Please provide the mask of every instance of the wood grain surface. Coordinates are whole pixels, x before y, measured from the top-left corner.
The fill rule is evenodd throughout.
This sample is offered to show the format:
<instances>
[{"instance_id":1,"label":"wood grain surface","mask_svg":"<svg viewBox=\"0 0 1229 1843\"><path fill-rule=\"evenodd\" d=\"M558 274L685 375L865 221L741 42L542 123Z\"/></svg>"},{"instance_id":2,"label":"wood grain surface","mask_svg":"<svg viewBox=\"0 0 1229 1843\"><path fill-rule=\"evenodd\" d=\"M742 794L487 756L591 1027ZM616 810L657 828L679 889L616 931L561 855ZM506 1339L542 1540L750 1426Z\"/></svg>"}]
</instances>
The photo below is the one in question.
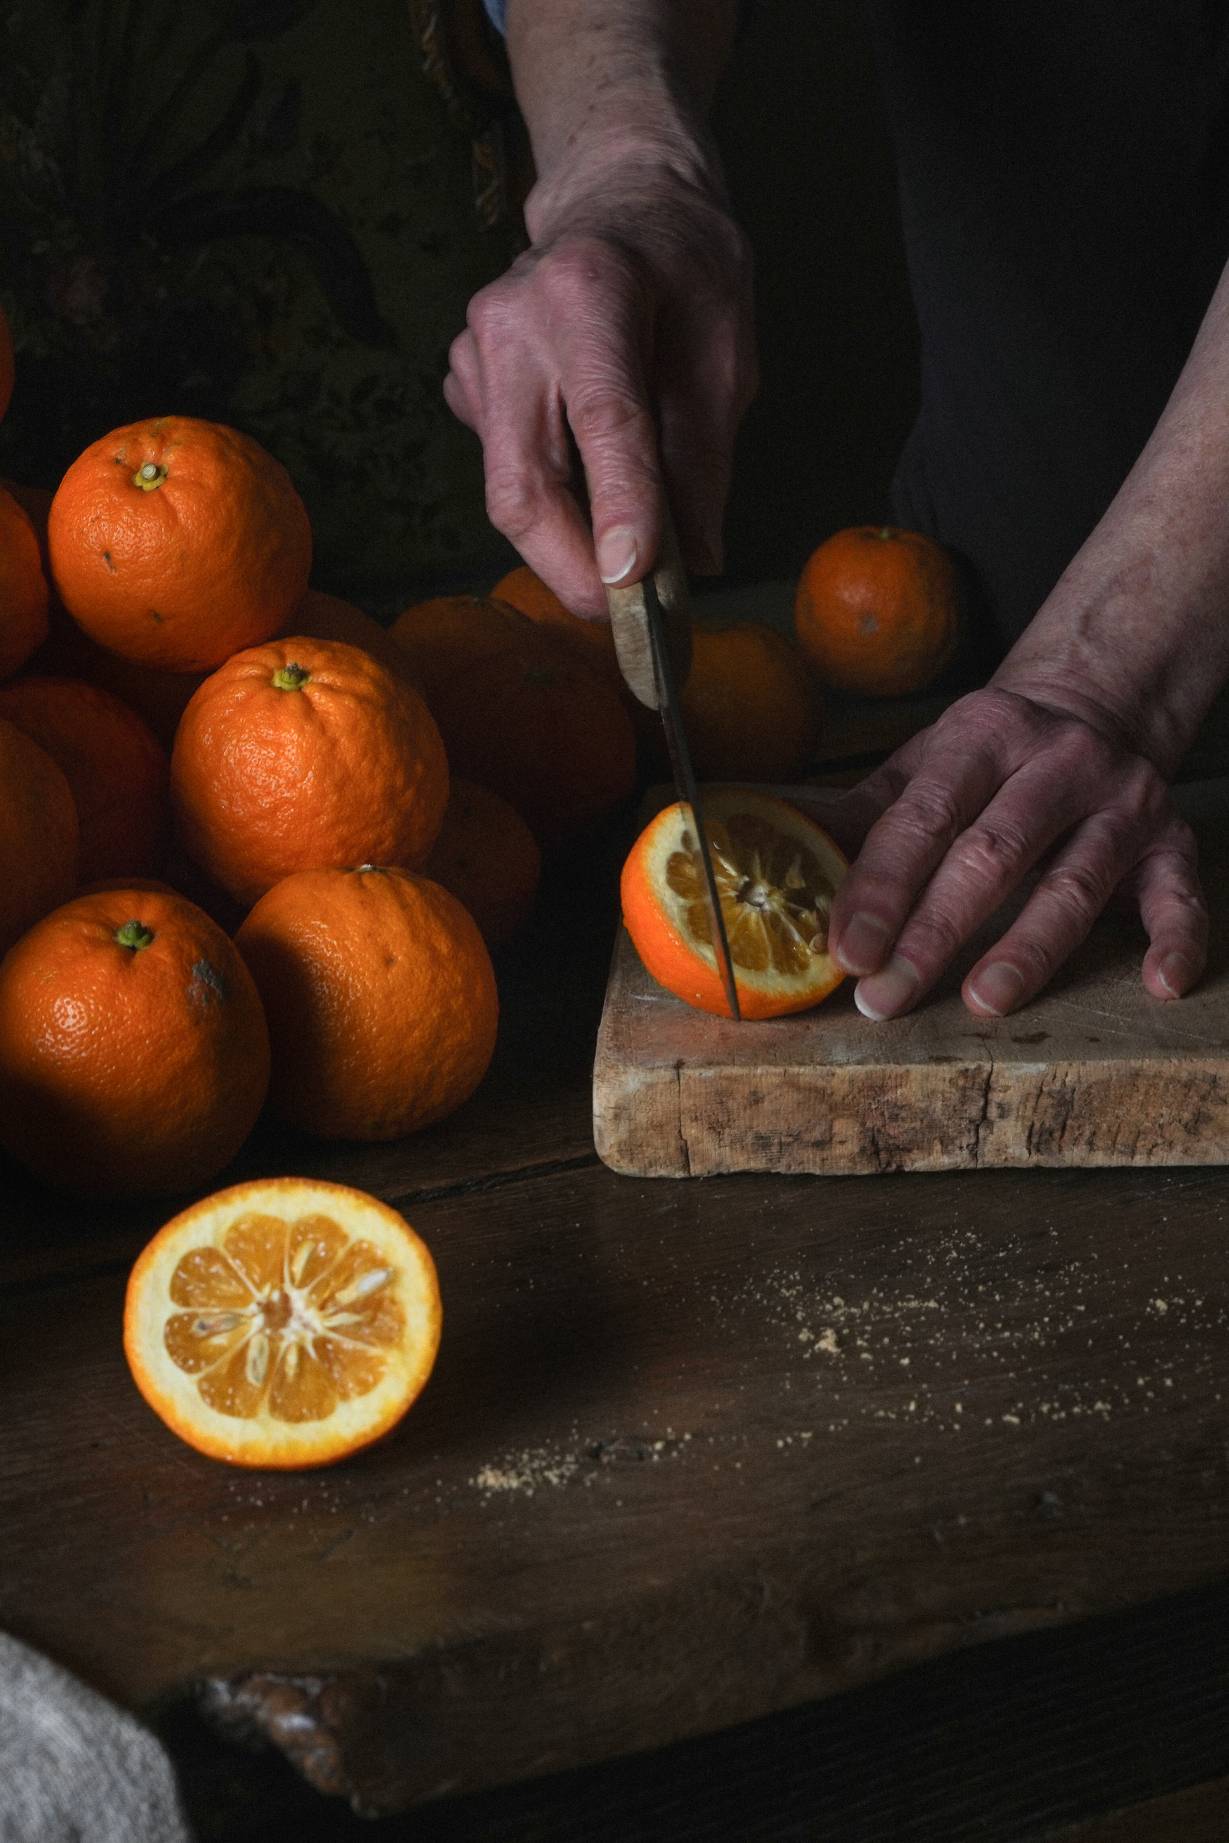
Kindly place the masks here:
<instances>
[{"instance_id":1,"label":"wood grain surface","mask_svg":"<svg viewBox=\"0 0 1229 1843\"><path fill-rule=\"evenodd\" d=\"M1058 1831L1052 1831L1040 1843L1224 1843L1229 1834L1229 1778L1188 1789Z\"/></svg>"},{"instance_id":2,"label":"wood grain surface","mask_svg":"<svg viewBox=\"0 0 1229 1843\"><path fill-rule=\"evenodd\" d=\"M1003 1174L831 1181L723 1179L670 1187L622 1180L594 1165L417 1203L389 1184L438 1259L446 1311L441 1362L425 1397L396 1439L331 1474L277 1477L234 1473L186 1450L149 1415L127 1379L118 1341L128 1250L113 1242L95 1267L5 1284L0 1316L8 1429L0 1464L0 1621L138 1708L195 1686L282 1747L314 1784L378 1810L649 1747L856 1686L929 1656L1147 1599L1222 1574L1229 1533L1224 1395L1229 1379L1224 1243L1229 1187L1220 1171Z\"/></svg>"},{"instance_id":3,"label":"wood grain surface","mask_svg":"<svg viewBox=\"0 0 1229 1843\"><path fill-rule=\"evenodd\" d=\"M966 1662L1016 1644L1058 1644L1100 1613L1146 1622L1148 1682L1173 1651L1175 1710L1189 1659L1222 1631L1229 1531L1228 1176L1220 1169L1039 1170L829 1179L730 1176L672 1186L618 1177L596 1161L589 1128L589 1071L611 942L618 839L548 881L533 939L501 964L502 1041L488 1084L455 1120L392 1147L319 1146L264 1126L233 1172L317 1172L369 1187L406 1212L438 1260L446 1314L439 1366L422 1400L394 1439L330 1473L276 1476L236 1472L187 1450L148 1413L127 1376L119 1341L122 1295L132 1258L176 1203L100 1209L64 1201L0 1169L0 1622L173 1732L176 1713L273 1746L315 1786L375 1813L498 1787L700 1737L833 1697L896 1696L901 1710L943 1671L973 1709L995 1700ZM1048 1706L1054 1655L1027 1680L1036 1686L1030 1759L1062 1745L1077 1678ZM1149 1796L1228 1767L1205 1745L1135 1790ZM1213 1596L1195 1617L1150 1625L1149 1602L1196 1588ZM1106 1690L1103 1753L1119 1745L1134 1692ZM869 1738L858 1756L871 1795L882 1767ZM986 1829L907 1829L892 1836L986 1837ZM1106 1683L1112 1645L1086 1639Z\"/></svg>"},{"instance_id":4,"label":"wood grain surface","mask_svg":"<svg viewBox=\"0 0 1229 1843\"><path fill-rule=\"evenodd\" d=\"M352 1819L336 1800L313 1799L274 1756L251 1756L241 1777L235 1753L181 1707L172 1734L183 1787L203 1843L259 1843L281 1834L302 1843L645 1843L960 1843L1120 1843L1223 1843L1229 1751L1229 1595L1221 1588L1191 1593L1127 1613L962 1650L857 1691L644 1754L429 1804L385 1820Z\"/></svg>"},{"instance_id":5,"label":"wood grain surface","mask_svg":"<svg viewBox=\"0 0 1229 1843\"><path fill-rule=\"evenodd\" d=\"M1153 1001L1138 980L1145 938L1136 919L1107 916L1048 990L1008 1019L976 1019L960 1002L959 980L1005 925L1003 914L985 928L936 992L905 1018L872 1025L855 1010L851 980L812 1013L738 1025L690 1008L655 986L624 933L616 947L594 1068L594 1131L599 1154L615 1170L635 1176L702 1176L731 1171L809 1172L833 1175L1018 1166L1222 1163L1229 1155L1229 779L1181 789L1181 798L1198 830L1213 913L1211 960L1201 987L1179 1004Z\"/></svg>"}]
</instances>

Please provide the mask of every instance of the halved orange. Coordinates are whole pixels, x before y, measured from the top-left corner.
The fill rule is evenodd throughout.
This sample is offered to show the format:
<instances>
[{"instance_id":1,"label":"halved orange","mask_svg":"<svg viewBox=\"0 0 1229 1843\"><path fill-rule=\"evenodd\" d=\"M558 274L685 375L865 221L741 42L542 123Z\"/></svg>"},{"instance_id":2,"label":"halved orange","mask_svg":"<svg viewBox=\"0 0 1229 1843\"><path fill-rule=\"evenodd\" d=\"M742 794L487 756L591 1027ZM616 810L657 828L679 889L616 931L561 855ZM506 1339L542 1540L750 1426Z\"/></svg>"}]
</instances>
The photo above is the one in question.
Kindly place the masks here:
<instances>
[{"instance_id":1,"label":"halved orange","mask_svg":"<svg viewBox=\"0 0 1229 1843\"><path fill-rule=\"evenodd\" d=\"M425 1245L396 1211L358 1189L314 1179L282 1178L246 1182L210 1195L167 1222L141 1253L128 1280L123 1347L136 1384L146 1401L173 1432L204 1454L243 1466L279 1469L316 1467L335 1463L387 1434L402 1418L429 1378L440 1340L441 1306L435 1266Z\"/></svg>"},{"instance_id":2,"label":"halved orange","mask_svg":"<svg viewBox=\"0 0 1229 1843\"><path fill-rule=\"evenodd\" d=\"M833 897L848 867L847 859L823 828L782 799L749 789L710 787L703 792L703 807L742 1016L758 1020L810 1008L827 996L845 975L828 953L828 917ZM642 832L623 866L621 890L624 923L649 974L671 993L697 1008L723 1016L730 1015L713 943L712 921L690 808L676 803L664 809Z\"/></svg>"}]
</instances>

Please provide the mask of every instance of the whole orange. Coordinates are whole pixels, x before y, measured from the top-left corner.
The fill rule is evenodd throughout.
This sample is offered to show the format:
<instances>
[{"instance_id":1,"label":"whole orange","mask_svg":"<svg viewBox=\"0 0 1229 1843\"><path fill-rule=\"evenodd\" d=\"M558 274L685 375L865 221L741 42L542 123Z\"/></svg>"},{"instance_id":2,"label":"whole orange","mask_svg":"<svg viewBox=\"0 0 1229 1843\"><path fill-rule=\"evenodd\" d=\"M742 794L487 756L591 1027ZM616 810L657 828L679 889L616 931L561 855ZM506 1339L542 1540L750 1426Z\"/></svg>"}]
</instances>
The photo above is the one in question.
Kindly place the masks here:
<instances>
[{"instance_id":1,"label":"whole orange","mask_svg":"<svg viewBox=\"0 0 1229 1843\"><path fill-rule=\"evenodd\" d=\"M0 308L0 419L6 413L10 403L15 379L15 360L10 327L7 318Z\"/></svg>"},{"instance_id":2,"label":"whole orange","mask_svg":"<svg viewBox=\"0 0 1229 1843\"><path fill-rule=\"evenodd\" d=\"M29 516L7 491L0 488L0 679L8 678L19 669L48 636L48 587L43 571L37 534Z\"/></svg>"},{"instance_id":3,"label":"whole orange","mask_svg":"<svg viewBox=\"0 0 1229 1843\"><path fill-rule=\"evenodd\" d=\"M454 771L503 795L525 819L544 848L554 846L600 819L632 791L635 780L635 741L631 721L619 693L551 636L540 632L531 643L479 661L436 693L432 706Z\"/></svg>"},{"instance_id":4,"label":"whole orange","mask_svg":"<svg viewBox=\"0 0 1229 1843\"><path fill-rule=\"evenodd\" d=\"M474 921L459 901L435 882L402 870L365 865L352 870L304 871L280 881L257 903L235 936L266 1006L273 1052L272 1101L293 1125L323 1137L383 1140L401 1136L446 1116L468 1099L486 1072L495 1046L499 1001L489 955Z\"/></svg>"},{"instance_id":5,"label":"whole orange","mask_svg":"<svg viewBox=\"0 0 1229 1843\"><path fill-rule=\"evenodd\" d=\"M840 531L816 548L804 567L795 596L795 627L798 640L826 684L855 695L898 696L923 691L943 671L955 653L959 635L961 594L955 563L941 545L923 534L886 526L862 526Z\"/></svg>"},{"instance_id":6,"label":"whole orange","mask_svg":"<svg viewBox=\"0 0 1229 1843\"><path fill-rule=\"evenodd\" d=\"M789 783L799 776L812 753L818 734L819 702L809 663L802 651L782 635L759 623L745 623L718 630L693 627L691 670L682 695L682 712L695 770L701 778Z\"/></svg>"},{"instance_id":7,"label":"whole orange","mask_svg":"<svg viewBox=\"0 0 1229 1843\"><path fill-rule=\"evenodd\" d=\"M540 880L541 854L530 828L504 798L483 786L454 777L441 831L423 873L453 893L473 915L489 948L500 946L522 926L532 909Z\"/></svg>"},{"instance_id":8,"label":"whole orange","mask_svg":"<svg viewBox=\"0 0 1229 1843\"><path fill-rule=\"evenodd\" d=\"M240 902L248 903L293 871L377 861L414 868L423 862L438 835L448 797L448 765L436 723L414 689L355 646L293 635L238 653L198 688L181 719L172 754L172 796L180 842L187 855Z\"/></svg>"},{"instance_id":9,"label":"whole orange","mask_svg":"<svg viewBox=\"0 0 1229 1843\"><path fill-rule=\"evenodd\" d=\"M49 914L26 934L0 966L0 1136L11 1154L44 1181L91 1196L157 1194L200 1186L230 1161L256 1122L268 1085L269 1049L264 1016L252 980L232 943L203 913L181 897L136 886L82 896Z\"/></svg>"},{"instance_id":10,"label":"whole orange","mask_svg":"<svg viewBox=\"0 0 1229 1843\"><path fill-rule=\"evenodd\" d=\"M416 683L403 650L392 637L388 629L351 602L320 590L310 589L289 619L287 631L320 639L340 641L360 648L391 671Z\"/></svg>"},{"instance_id":11,"label":"whole orange","mask_svg":"<svg viewBox=\"0 0 1229 1843\"><path fill-rule=\"evenodd\" d=\"M74 678L25 677L0 687L0 717L17 725L53 758L64 772L76 804L80 828L79 875L83 882L150 873L159 865L166 840L168 816L168 760L165 752L141 717L107 692Z\"/></svg>"},{"instance_id":12,"label":"whole orange","mask_svg":"<svg viewBox=\"0 0 1229 1843\"><path fill-rule=\"evenodd\" d=\"M490 591L491 597L514 607L576 649L579 657L619 688L623 685L610 621L585 619L573 613L526 564L507 572Z\"/></svg>"},{"instance_id":13,"label":"whole orange","mask_svg":"<svg viewBox=\"0 0 1229 1843\"><path fill-rule=\"evenodd\" d=\"M14 724L0 719L0 955L4 954L31 924L71 896L77 881L79 826L76 806L65 775L52 758Z\"/></svg>"},{"instance_id":14,"label":"whole orange","mask_svg":"<svg viewBox=\"0 0 1229 1843\"><path fill-rule=\"evenodd\" d=\"M307 590L312 538L306 510L283 467L250 437L223 425L184 417L166 417L119 428L87 448L69 468L56 493L49 517L49 544L55 585L68 611L100 645L142 664L176 672L209 671L235 652L277 634Z\"/></svg>"},{"instance_id":15,"label":"whole orange","mask_svg":"<svg viewBox=\"0 0 1229 1843\"><path fill-rule=\"evenodd\" d=\"M525 644L534 631L532 623L522 613L490 597L462 594L438 597L408 606L393 622L389 632L408 661L412 677L429 704L457 678L466 676L478 660L500 655Z\"/></svg>"}]
</instances>

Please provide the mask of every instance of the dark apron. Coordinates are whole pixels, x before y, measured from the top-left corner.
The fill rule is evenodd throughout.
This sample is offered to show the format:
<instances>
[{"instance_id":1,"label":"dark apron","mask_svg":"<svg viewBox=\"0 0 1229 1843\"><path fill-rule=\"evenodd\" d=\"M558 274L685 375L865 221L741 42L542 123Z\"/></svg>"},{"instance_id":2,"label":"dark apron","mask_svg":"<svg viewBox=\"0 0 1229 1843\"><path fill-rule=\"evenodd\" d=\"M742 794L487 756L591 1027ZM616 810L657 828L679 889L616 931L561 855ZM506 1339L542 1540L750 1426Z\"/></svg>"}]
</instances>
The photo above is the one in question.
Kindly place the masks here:
<instances>
[{"instance_id":1,"label":"dark apron","mask_svg":"<svg viewBox=\"0 0 1229 1843\"><path fill-rule=\"evenodd\" d=\"M1144 445L1171 391L1229 252L1229 117L1226 112L1229 6L1172 0L868 0L896 155L905 246L921 338L921 408L893 482L896 518L942 539L971 563L999 651L1026 625L1106 508Z\"/></svg>"}]
</instances>

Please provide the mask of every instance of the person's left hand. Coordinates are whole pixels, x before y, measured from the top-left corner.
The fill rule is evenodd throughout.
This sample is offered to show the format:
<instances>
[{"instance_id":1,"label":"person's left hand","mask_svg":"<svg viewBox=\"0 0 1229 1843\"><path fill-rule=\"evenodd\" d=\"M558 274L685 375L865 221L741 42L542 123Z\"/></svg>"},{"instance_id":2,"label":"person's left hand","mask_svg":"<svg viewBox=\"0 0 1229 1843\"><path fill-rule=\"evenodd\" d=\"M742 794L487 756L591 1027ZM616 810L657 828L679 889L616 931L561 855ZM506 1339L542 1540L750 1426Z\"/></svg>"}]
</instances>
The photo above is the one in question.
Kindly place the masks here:
<instances>
[{"instance_id":1,"label":"person's left hand","mask_svg":"<svg viewBox=\"0 0 1229 1843\"><path fill-rule=\"evenodd\" d=\"M1197 869L1195 840L1156 767L1121 738L1112 722L1075 697L1067 710L1048 686L1043 696L992 686L964 697L845 796L817 793L806 805L844 841L864 833L860 850L832 907L829 942L837 962L859 979L854 998L864 1015L877 1021L906 1013L929 991L970 936L1045 859L1041 874L1018 917L965 977L961 993L969 1010L983 1016L1012 1012L1046 985L1121 886L1137 906L1150 942L1141 971L1146 990L1157 999L1177 998L1197 982L1205 966L1208 922Z\"/></svg>"}]
</instances>

